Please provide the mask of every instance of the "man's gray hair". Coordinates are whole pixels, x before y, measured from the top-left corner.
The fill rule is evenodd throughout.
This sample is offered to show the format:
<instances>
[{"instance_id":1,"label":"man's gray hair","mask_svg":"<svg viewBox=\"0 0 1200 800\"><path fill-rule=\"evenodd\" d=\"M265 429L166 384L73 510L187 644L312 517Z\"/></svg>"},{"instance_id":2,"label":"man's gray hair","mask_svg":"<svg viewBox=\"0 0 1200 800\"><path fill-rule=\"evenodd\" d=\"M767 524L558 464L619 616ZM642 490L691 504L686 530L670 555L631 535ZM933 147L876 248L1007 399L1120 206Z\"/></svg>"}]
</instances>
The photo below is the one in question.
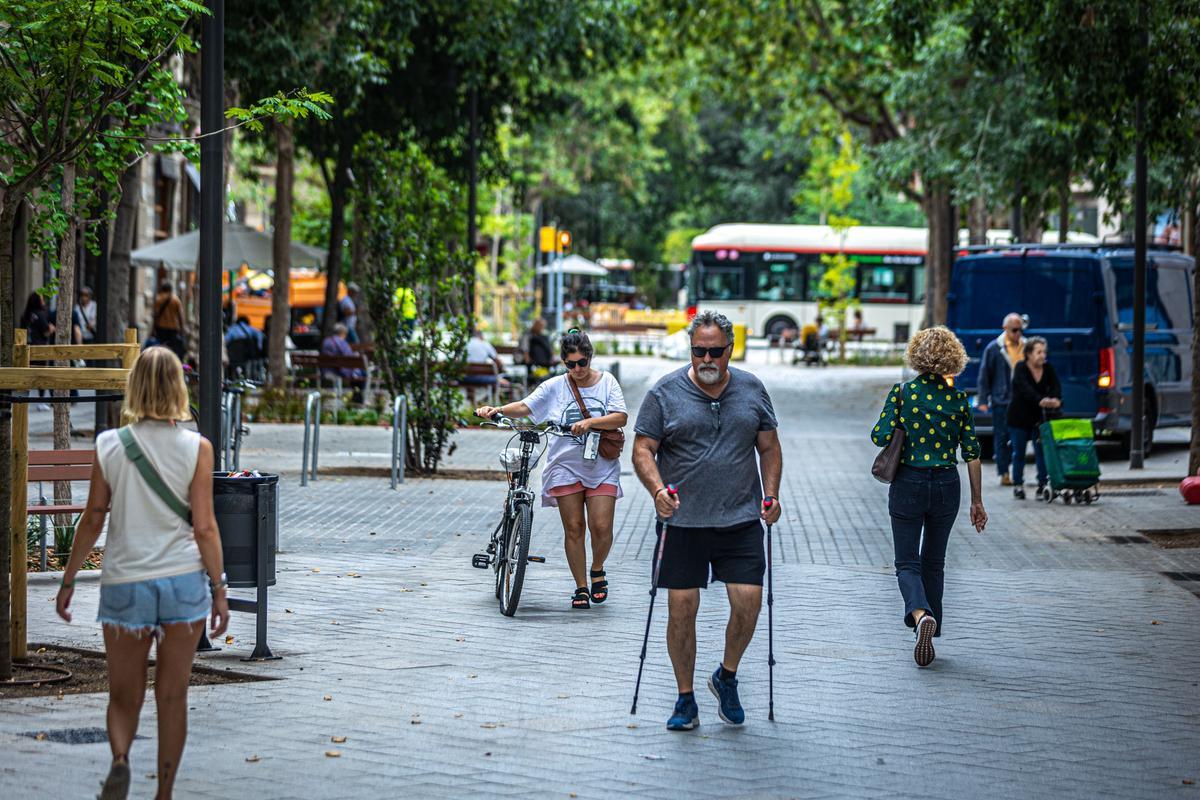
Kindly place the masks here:
<instances>
[{"instance_id":1,"label":"man's gray hair","mask_svg":"<svg viewBox=\"0 0 1200 800\"><path fill-rule=\"evenodd\" d=\"M689 339L693 338L695 332L702 327L714 326L719 328L727 335L727 343L734 343L733 323L725 315L712 310L698 312L687 328Z\"/></svg>"}]
</instances>

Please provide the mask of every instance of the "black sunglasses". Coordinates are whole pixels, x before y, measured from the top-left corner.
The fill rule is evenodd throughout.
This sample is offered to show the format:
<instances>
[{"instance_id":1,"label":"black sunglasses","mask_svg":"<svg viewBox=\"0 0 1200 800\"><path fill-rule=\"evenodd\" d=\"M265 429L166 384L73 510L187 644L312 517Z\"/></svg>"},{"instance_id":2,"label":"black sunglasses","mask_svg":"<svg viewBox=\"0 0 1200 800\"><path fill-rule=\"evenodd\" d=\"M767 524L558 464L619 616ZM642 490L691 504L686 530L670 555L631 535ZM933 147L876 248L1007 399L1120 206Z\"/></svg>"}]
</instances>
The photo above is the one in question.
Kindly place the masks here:
<instances>
[{"instance_id":1,"label":"black sunglasses","mask_svg":"<svg viewBox=\"0 0 1200 800\"><path fill-rule=\"evenodd\" d=\"M695 346L691 347L691 352L694 358L703 358L706 354L713 359L719 359L731 345L731 343L721 347L707 347Z\"/></svg>"},{"instance_id":2,"label":"black sunglasses","mask_svg":"<svg viewBox=\"0 0 1200 800\"><path fill-rule=\"evenodd\" d=\"M568 369L573 369L577 367L581 368L587 366L589 362L589 358L583 358L575 361L569 360L563 361Z\"/></svg>"}]
</instances>

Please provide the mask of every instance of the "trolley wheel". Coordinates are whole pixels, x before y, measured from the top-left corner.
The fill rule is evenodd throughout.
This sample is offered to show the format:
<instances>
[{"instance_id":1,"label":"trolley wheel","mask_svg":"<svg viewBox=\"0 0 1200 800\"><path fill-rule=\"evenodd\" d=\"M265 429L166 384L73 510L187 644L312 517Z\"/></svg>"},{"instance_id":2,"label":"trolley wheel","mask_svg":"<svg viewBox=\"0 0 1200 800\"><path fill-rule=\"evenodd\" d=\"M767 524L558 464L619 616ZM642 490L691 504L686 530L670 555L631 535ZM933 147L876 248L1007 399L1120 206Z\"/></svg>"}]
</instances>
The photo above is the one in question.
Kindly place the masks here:
<instances>
[{"instance_id":1,"label":"trolley wheel","mask_svg":"<svg viewBox=\"0 0 1200 800\"><path fill-rule=\"evenodd\" d=\"M1068 492L1063 493L1063 500L1065 504L1069 505L1072 501L1072 495Z\"/></svg>"},{"instance_id":2,"label":"trolley wheel","mask_svg":"<svg viewBox=\"0 0 1200 800\"><path fill-rule=\"evenodd\" d=\"M1093 500L1092 493L1091 495L1090 489L1083 494L1083 502L1088 505L1092 504Z\"/></svg>"}]
</instances>

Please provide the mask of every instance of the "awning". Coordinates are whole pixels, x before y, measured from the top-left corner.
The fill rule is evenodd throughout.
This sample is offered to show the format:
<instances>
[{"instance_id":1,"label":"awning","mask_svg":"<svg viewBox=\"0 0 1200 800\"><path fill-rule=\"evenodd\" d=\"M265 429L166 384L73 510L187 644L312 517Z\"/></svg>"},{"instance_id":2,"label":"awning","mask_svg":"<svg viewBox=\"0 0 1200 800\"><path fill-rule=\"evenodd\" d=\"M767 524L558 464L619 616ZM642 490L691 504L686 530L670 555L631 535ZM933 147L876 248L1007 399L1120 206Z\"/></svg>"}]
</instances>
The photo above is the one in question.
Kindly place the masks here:
<instances>
[{"instance_id":1,"label":"awning","mask_svg":"<svg viewBox=\"0 0 1200 800\"><path fill-rule=\"evenodd\" d=\"M273 240L271 234L259 231L240 223L226 222L223 228L223 248L222 271L234 270L244 265L261 268L273 267ZM131 262L142 265L162 265L170 269L191 270L196 268L199 255L199 230L195 230L135 251L131 255ZM327 251L292 240L291 247L292 268L323 268Z\"/></svg>"},{"instance_id":2,"label":"awning","mask_svg":"<svg viewBox=\"0 0 1200 800\"><path fill-rule=\"evenodd\" d=\"M579 255L572 254L564 258L559 262L552 262L548 265L538 267L537 271L538 275L554 274L561 269L564 274L598 277L607 277L608 271L599 265Z\"/></svg>"}]
</instances>

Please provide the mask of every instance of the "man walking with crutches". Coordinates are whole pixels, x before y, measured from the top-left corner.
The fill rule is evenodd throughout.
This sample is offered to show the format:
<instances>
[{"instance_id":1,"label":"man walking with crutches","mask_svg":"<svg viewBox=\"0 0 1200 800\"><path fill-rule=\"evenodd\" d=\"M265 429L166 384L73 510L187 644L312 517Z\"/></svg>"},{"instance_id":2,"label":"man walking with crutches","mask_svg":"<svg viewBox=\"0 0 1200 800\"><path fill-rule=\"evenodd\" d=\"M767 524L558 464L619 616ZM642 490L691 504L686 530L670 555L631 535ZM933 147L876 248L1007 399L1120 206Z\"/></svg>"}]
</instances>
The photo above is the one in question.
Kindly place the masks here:
<instances>
[{"instance_id":1,"label":"man walking with crutches","mask_svg":"<svg viewBox=\"0 0 1200 800\"><path fill-rule=\"evenodd\" d=\"M696 316L688 329L692 346L692 365L667 374L645 397L636 422L633 462L640 479L654 498L656 515L668 521L669 533L663 542L657 586L668 589L668 648L680 693L667 726L670 730L692 730L700 723L693 685L696 659L696 622L701 588L707 588L709 577L725 583L730 606L723 658L706 682L718 701L718 715L729 724L743 724L745 717L737 691L737 672L742 656L753 635L762 604L762 585L766 566L762 523L773 524L780 518L779 489L783 461L772 403L762 383L753 374L728 367L733 343L733 326L725 316L708 310ZM678 494L669 493L667 484L678 486Z\"/></svg>"}]
</instances>

